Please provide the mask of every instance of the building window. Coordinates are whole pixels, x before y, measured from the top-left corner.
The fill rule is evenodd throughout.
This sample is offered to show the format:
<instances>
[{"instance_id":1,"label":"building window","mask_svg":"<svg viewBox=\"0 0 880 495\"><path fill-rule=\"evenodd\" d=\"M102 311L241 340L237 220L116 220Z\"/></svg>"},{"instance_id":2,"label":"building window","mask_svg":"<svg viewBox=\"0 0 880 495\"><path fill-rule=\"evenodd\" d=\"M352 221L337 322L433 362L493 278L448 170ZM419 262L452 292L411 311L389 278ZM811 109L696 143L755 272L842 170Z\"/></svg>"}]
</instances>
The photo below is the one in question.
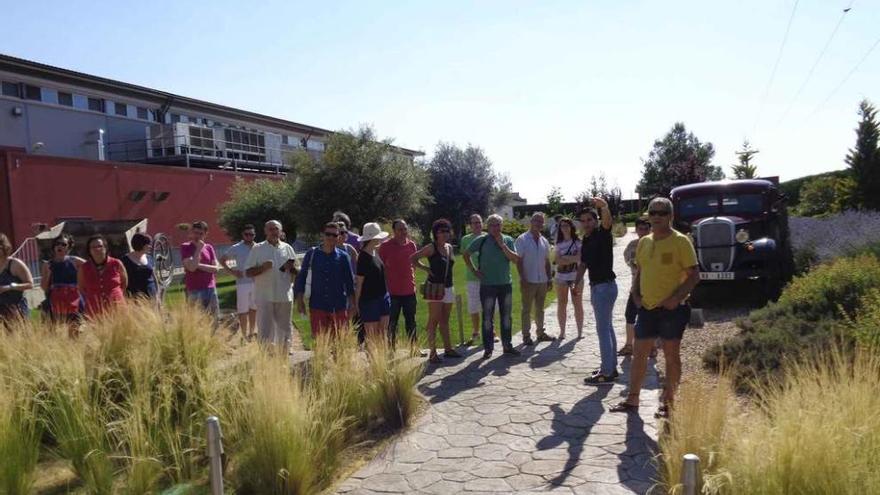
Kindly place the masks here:
<instances>
[{"instance_id":1,"label":"building window","mask_svg":"<svg viewBox=\"0 0 880 495\"><path fill-rule=\"evenodd\" d=\"M181 122L181 115L172 113L171 115L170 113L171 123L177 123Z\"/></svg>"},{"instance_id":2,"label":"building window","mask_svg":"<svg viewBox=\"0 0 880 495\"><path fill-rule=\"evenodd\" d=\"M73 99L73 94L64 92L58 92L58 104L71 107L74 106Z\"/></svg>"},{"instance_id":3,"label":"building window","mask_svg":"<svg viewBox=\"0 0 880 495\"><path fill-rule=\"evenodd\" d=\"M2 95L7 96L16 97L20 97L20 84L3 81L2 84Z\"/></svg>"},{"instance_id":4,"label":"building window","mask_svg":"<svg viewBox=\"0 0 880 495\"><path fill-rule=\"evenodd\" d=\"M88 109L92 111L104 113L104 100L97 98L88 98Z\"/></svg>"},{"instance_id":5,"label":"building window","mask_svg":"<svg viewBox=\"0 0 880 495\"><path fill-rule=\"evenodd\" d=\"M31 100L42 101L42 92L40 87L29 85L25 85L25 99Z\"/></svg>"},{"instance_id":6,"label":"building window","mask_svg":"<svg viewBox=\"0 0 880 495\"><path fill-rule=\"evenodd\" d=\"M74 108L85 110L88 109L88 98L82 95L74 94L73 97L73 104Z\"/></svg>"},{"instance_id":7,"label":"building window","mask_svg":"<svg viewBox=\"0 0 880 495\"><path fill-rule=\"evenodd\" d=\"M146 108L142 107L137 107L136 111L137 113L137 118L140 119L145 120L149 120L148 110Z\"/></svg>"},{"instance_id":8,"label":"building window","mask_svg":"<svg viewBox=\"0 0 880 495\"><path fill-rule=\"evenodd\" d=\"M127 116L128 112L127 111L127 105L123 103L116 102L115 104L114 102L114 111L115 115L123 116Z\"/></svg>"}]
</instances>

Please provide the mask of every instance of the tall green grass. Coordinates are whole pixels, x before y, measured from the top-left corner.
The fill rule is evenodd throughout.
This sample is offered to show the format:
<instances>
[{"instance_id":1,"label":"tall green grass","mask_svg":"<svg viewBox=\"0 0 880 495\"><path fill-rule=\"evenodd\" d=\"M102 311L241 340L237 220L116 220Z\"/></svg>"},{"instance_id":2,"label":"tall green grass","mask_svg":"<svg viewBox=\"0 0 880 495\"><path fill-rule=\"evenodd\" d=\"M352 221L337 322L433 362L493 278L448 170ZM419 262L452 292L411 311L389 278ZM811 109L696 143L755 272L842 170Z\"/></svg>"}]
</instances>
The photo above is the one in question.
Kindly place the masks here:
<instances>
[{"instance_id":1,"label":"tall green grass","mask_svg":"<svg viewBox=\"0 0 880 495\"><path fill-rule=\"evenodd\" d=\"M673 493L680 493L681 458L684 453L698 453L703 460L703 494L855 494L880 493L880 415L876 414L880 407L880 358L873 352L829 350L817 358L789 363L779 383L757 385L754 407L739 408L734 405L731 381L723 376L716 389L702 383L687 383L682 386L668 433L661 441L665 485Z\"/></svg>"},{"instance_id":2,"label":"tall green grass","mask_svg":"<svg viewBox=\"0 0 880 495\"><path fill-rule=\"evenodd\" d=\"M228 471L225 478L237 493L297 494L317 492L331 482L346 449L384 428L398 428L408 423L418 400L415 386L421 375L420 362L412 357L412 350L393 352L384 340L368 342L369 353L359 352L352 332L346 332L339 340L322 340L306 370L291 368L285 357L265 352L255 344L237 347L211 333L212 321L199 310L181 305L164 315L145 305L131 305L87 325L81 338L71 342L64 332L39 322L25 322L0 338L0 454L4 460L0 473L0 491L11 494L28 493L39 473L38 458L68 460L86 493L156 493L173 486L203 487L208 482L204 422L210 414L221 417Z\"/></svg>"}]
</instances>

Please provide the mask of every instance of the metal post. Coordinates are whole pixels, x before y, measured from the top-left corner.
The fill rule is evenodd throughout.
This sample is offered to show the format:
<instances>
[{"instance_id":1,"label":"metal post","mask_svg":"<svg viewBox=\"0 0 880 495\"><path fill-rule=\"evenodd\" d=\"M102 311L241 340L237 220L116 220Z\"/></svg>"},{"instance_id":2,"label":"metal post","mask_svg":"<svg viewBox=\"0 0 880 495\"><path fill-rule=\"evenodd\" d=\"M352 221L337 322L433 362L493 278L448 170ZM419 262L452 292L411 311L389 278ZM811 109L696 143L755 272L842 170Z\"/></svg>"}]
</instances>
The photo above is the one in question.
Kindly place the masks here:
<instances>
[{"instance_id":1,"label":"metal post","mask_svg":"<svg viewBox=\"0 0 880 495\"><path fill-rule=\"evenodd\" d=\"M223 449L221 439L222 437L219 420L216 416L211 416L206 419L207 439L207 451L210 462L210 471L211 495L223 495L224 491L223 483L222 462Z\"/></svg>"},{"instance_id":2,"label":"metal post","mask_svg":"<svg viewBox=\"0 0 880 495\"><path fill-rule=\"evenodd\" d=\"M463 345L465 341L464 338L464 321L463 323L462 296L460 295L456 295L456 307L458 320L459 340L460 344Z\"/></svg>"},{"instance_id":3,"label":"metal post","mask_svg":"<svg viewBox=\"0 0 880 495\"><path fill-rule=\"evenodd\" d=\"M683 490L683 495L696 495L699 491L700 458L694 454L687 454L683 456L682 480Z\"/></svg>"}]
</instances>

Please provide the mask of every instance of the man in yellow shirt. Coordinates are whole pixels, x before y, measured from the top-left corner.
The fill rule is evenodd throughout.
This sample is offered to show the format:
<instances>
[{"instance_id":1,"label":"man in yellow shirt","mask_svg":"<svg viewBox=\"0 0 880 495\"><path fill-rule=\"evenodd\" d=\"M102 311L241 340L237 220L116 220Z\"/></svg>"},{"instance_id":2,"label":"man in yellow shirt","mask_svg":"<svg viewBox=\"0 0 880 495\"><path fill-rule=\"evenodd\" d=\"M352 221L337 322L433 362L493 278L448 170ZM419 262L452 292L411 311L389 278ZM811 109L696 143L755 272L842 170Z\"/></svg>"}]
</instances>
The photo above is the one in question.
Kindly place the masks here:
<instances>
[{"instance_id":1,"label":"man in yellow shirt","mask_svg":"<svg viewBox=\"0 0 880 495\"><path fill-rule=\"evenodd\" d=\"M686 302L690 293L699 281L698 263L693 245L687 237L672 228L673 208L672 202L666 198L655 198L649 203L648 212L652 233L642 238L639 242L636 253L637 270L632 283L631 294L639 310L635 331L635 347L630 373L630 384L627 399L610 408L612 412L630 412L638 409L641 386L646 372L648 356L656 338L661 338L666 365L666 384L661 399L661 404L655 417L667 417L681 376L680 344L686 326L690 318L690 309Z\"/></svg>"}]
</instances>

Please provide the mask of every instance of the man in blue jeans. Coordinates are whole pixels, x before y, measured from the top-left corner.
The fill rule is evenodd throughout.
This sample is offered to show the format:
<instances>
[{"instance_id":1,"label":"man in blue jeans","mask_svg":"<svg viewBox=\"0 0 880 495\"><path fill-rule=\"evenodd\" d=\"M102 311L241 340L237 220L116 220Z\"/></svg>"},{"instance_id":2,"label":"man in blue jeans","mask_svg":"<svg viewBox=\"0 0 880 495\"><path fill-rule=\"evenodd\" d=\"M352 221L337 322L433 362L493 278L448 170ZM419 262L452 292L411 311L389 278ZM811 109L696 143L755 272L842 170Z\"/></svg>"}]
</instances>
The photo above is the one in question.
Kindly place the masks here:
<instances>
[{"instance_id":1,"label":"man in blue jeans","mask_svg":"<svg viewBox=\"0 0 880 495\"><path fill-rule=\"evenodd\" d=\"M499 307L501 327L501 339L505 354L520 355L519 351L512 346L512 281L510 271L510 262L516 263L519 259L513 238L501 233L503 220L500 215L494 214L487 218L488 233L481 235L473 240L463 254L467 267L480 281L480 296L483 317L482 328L482 337L484 345L484 360L492 356L494 345L494 317L496 302ZM471 256L478 252L478 267L474 267Z\"/></svg>"},{"instance_id":2,"label":"man in blue jeans","mask_svg":"<svg viewBox=\"0 0 880 495\"><path fill-rule=\"evenodd\" d=\"M600 198L594 198L590 201L596 210L588 209L580 213L579 217L585 235L582 240L581 259L576 284L582 283L585 271L589 270L589 279L591 302L594 312L600 351L601 367L583 381L590 385L611 385L619 375L617 368L617 342L612 320L614 306L618 293L615 274L613 270L613 260L612 217L606 201Z\"/></svg>"}]
</instances>

